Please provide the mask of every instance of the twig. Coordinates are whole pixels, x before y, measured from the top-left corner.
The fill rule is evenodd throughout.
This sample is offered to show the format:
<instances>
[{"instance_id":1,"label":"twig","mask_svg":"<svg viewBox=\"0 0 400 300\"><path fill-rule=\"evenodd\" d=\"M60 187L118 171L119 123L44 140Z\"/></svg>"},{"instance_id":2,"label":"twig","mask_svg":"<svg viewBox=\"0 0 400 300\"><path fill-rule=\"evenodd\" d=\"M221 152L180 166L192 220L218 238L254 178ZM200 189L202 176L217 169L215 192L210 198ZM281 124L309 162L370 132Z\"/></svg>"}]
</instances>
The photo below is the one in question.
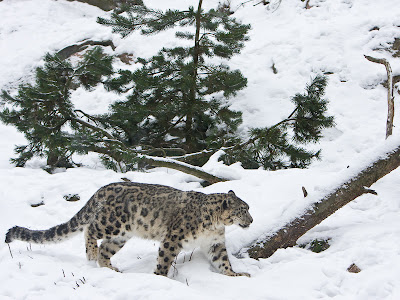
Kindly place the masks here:
<instances>
[{"instance_id":1,"label":"twig","mask_svg":"<svg viewBox=\"0 0 400 300\"><path fill-rule=\"evenodd\" d=\"M175 277L178 273L178 271L176 267L175 268L176 262L175 261L171 264L171 268L172 266L174 270L173 273L173 277Z\"/></svg>"},{"instance_id":2,"label":"twig","mask_svg":"<svg viewBox=\"0 0 400 300\"><path fill-rule=\"evenodd\" d=\"M375 190L366 188L365 186L364 189L364 193L370 193L368 194L378 195L378 194Z\"/></svg>"},{"instance_id":3,"label":"twig","mask_svg":"<svg viewBox=\"0 0 400 300\"><path fill-rule=\"evenodd\" d=\"M9 244L7 244L9 249L10 254L13 260L13 255Z\"/></svg>"},{"instance_id":4,"label":"twig","mask_svg":"<svg viewBox=\"0 0 400 300\"><path fill-rule=\"evenodd\" d=\"M266 5L270 3L271 2L264 0L262 0L257 3L252 6L256 6L260 4Z\"/></svg>"},{"instance_id":5,"label":"twig","mask_svg":"<svg viewBox=\"0 0 400 300\"><path fill-rule=\"evenodd\" d=\"M192 258L195 248L194 248L189 258L189 262L190 260L191 262Z\"/></svg>"},{"instance_id":6,"label":"twig","mask_svg":"<svg viewBox=\"0 0 400 300\"><path fill-rule=\"evenodd\" d=\"M304 186L302 186L302 189L304 197L307 197L308 195L308 193Z\"/></svg>"},{"instance_id":7,"label":"twig","mask_svg":"<svg viewBox=\"0 0 400 300\"><path fill-rule=\"evenodd\" d=\"M241 4L237 6L235 11L233 12L235 12L240 8L243 6L244 7L247 3L255 1L256 0L248 0L241 3ZM260 1L255 4L253 4L253 6L257 6L257 5L261 4L265 5L270 4L270 1L264 0L262 0Z\"/></svg>"},{"instance_id":8,"label":"twig","mask_svg":"<svg viewBox=\"0 0 400 300\"><path fill-rule=\"evenodd\" d=\"M178 273L179 273L177 268L176 267L177 262L179 254L175 257L175 258L173 262L172 261L171 266L173 269L173 274L172 276L174 277L178 275Z\"/></svg>"}]
</instances>

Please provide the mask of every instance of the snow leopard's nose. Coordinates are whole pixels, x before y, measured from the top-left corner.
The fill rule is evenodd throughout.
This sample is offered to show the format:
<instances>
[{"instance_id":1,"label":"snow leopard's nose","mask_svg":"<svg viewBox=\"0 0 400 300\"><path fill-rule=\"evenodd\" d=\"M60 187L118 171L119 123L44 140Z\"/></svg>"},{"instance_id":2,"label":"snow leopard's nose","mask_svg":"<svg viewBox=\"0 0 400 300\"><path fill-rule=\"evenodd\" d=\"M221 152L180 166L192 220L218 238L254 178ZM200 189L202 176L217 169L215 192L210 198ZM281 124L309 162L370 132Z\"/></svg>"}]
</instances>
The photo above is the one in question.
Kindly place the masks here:
<instances>
[{"instance_id":1,"label":"snow leopard's nose","mask_svg":"<svg viewBox=\"0 0 400 300\"><path fill-rule=\"evenodd\" d=\"M247 214L249 225L253 222L253 219L249 212L247 212Z\"/></svg>"}]
</instances>

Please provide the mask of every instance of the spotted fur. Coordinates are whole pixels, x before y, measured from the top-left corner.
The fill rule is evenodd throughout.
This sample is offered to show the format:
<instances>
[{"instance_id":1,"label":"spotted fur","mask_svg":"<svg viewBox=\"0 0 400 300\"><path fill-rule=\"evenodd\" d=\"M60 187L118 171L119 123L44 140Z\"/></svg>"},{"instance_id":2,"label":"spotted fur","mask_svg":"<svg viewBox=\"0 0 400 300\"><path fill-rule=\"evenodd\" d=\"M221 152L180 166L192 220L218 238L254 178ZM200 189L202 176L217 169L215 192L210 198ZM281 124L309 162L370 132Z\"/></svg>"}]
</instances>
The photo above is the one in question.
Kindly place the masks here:
<instances>
[{"instance_id":1,"label":"spotted fur","mask_svg":"<svg viewBox=\"0 0 400 300\"><path fill-rule=\"evenodd\" d=\"M15 226L7 232L5 242L9 243L16 240L38 243L45 243L58 242L68 238L77 233L84 231L87 258L91 260L96 260L101 267L107 267L119 271L111 265L110 258L122 248L128 239L134 236L160 241L157 266L154 274L167 275L173 261L184 246L196 244L206 253L214 267L224 274L231 276L250 276L246 273L237 273L233 271L229 260L225 244L225 226L236 224L244 228L249 226L252 222L252 218L249 212L249 206L231 191L227 193L207 194L191 191L182 191L166 186L151 184L125 182L110 184L99 189L81 210L67 222L53 227L47 230L32 230L22 227ZM103 239L99 248L97 244L99 239Z\"/></svg>"}]
</instances>

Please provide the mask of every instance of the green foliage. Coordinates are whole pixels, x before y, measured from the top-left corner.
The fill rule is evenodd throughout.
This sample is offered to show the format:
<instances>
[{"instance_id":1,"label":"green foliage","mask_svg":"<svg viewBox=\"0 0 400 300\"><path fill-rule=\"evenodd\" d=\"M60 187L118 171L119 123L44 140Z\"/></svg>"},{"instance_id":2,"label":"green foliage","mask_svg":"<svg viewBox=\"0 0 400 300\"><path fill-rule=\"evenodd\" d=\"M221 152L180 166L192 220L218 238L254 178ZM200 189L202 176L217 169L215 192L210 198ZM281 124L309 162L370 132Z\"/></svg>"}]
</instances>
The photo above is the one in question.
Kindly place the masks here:
<instances>
[{"instance_id":1,"label":"green foliage","mask_svg":"<svg viewBox=\"0 0 400 300\"><path fill-rule=\"evenodd\" d=\"M151 145L155 147L183 147L189 133L194 141L192 149L188 147L187 151L195 151L205 149L211 144L227 145L234 135L241 120L241 113L230 110L223 98L234 94L237 88L242 88L246 81L239 72L229 72L225 66L207 66L213 72L207 76L199 76L199 85L202 89L197 92L195 101L190 101L191 81L193 68L191 63L186 63L180 59L166 59L167 50L163 49L160 54L147 60L141 60L143 67L130 74L126 71L109 83L108 87L118 91L124 89L116 83L125 83L127 78L134 80L134 87L126 100L114 103L109 118L111 125L120 128L124 133L126 143L131 146L136 145ZM187 121L190 114L192 128L187 129ZM217 95L220 91L223 95Z\"/></svg>"},{"instance_id":2,"label":"green foliage","mask_svg":"<svg viewBox=\"0 0 400 300\"><path fill-rule=\"evenodd\" d=\"M296 111L292 117L294 120L293 126L294 140L301 143L316 142L322 137L322 129L331 127L335 124L332 116L326 116L328 100L322 99L327 82L326 77L321 76L317 76L310 85L307 86L305 94L297 94L292 98L292 102L296 105Z\"/></svg>"},{"instance_id":3,"label":"green foliage","mask_svg":"<svg viewBox=\"0 0 400 300\"><path fill-rule=\"evenodd\" d=\"M101 49L96 47L86 53L82 60L75 65L68 61L62 60L56 55L47 54L44 59L44 66L36 69L36 80L34 84L24 84L19 87L17 95L13 96L3 90L0 96L1 102L5 106L0 112L0 118L4 123L13 125L24 134L29 144L17 146L15 150L18 157L12 160L17 166L22 166L35 155L48 157L48 163L56 165L61 161L67 159L74 152L78 151L82 146L77 143L79 135L83 136L86 132L76 120L76 113L70 100L71 91L80 85L89 90L102 81L102 76L112 74L112 58L103 54Z\"/></svg>"},{"instance_id":4,"label":"green foliage","mask_svg":"<svg viewBox=\"0 0 400 300\"><path fill-rule=\"evenodd\" d=\"M137 29L141 29L142 34L150 34L164 30L174 26L178 22L184 20L189 13L176 10L168 10L165 12L158 10L147 8L142 1L136 1L131 6L125 7L125 14L120 14L114 11L111 15L111 19L98 18L98 23L104 25L113 27L113 32L119 34L123 37L127 36Z\"/></svg>"},{"instance_id":5,"label":"green foliage","mask_svg":"<svg viewBox=\"0 0 400 300\"><path fill-rule=\"evenodd\" d=\"M330 246L329 241L330 243L330 239L322 240L324 239L316 239L312 241L308 244L298 245L302 248L305 248L315 253L319 253L324 251L328 249Z\"/></svg>"},{"instance_id":6,"label":"green foliage","mask_svg":"<svg viewBox=\"0 0 400 300\"><path fill-rule=\"evenodd\" d=\"M308 166L312 160L319 157L320 151L310 152L303 146L309 143L314 143L319 141L322 136L322 129L334 126L334 120L332 116L327 116L327 101L322 98L324 94L327 81L325 77L321 76L317 76L307 88L305 94L297 94L291 99L295 106L294 111L284 120L270 127L262 128L255 128L250 131L250 139L239 147L234 147L229 153L231 157L224 158L229 162L236 160L242 161L245 167L255 168L260 165L267 169L275 170L285 168L304 168Z\"/></svg>"},{"instance_id":7,"label":"green foliage","mask_svg":"<svg viewBox=\"0 0 400 300\"><path fill-rule=\"evenodd\" d=\"M142 2L129 8L125 14L112 14L111 19L98 18L98 22L112 27L114 32L119 33L124 37L139 29L143 35L156 34L163 30L179 27L175 37L192 41L192 46L161 49L157 54L149 58L138 58L137 63L141 66L134 72L120 71L118 76L106 84L109 89L119 92L129 92L127 99L113 104L109 117L111 126L118 128L123 134L125 142L130 146L140 145L161 148L181 148L188 152L200 151L211 146L216 148L232 144L237 141L236 132L241 120L241 114L229 109L227 99L246 86L247 82L239 70L232 71L224 64L215 65L206 61L209 57L231 58L243 48L250 26L242 24L225 12L217 10L202 11L201 6L196 10L190 6L187 11L172 10L162 11L147 8ZM189 31L182 30L186 27Z\"/></svg>"},{"instance_id":8,"label":"green foliage","mask_svg":"<svg viewBox=\"0 0 400 300\"><path fill-rule=\"evenodd\" d=\"M306 150L305 145L318 142L322 136L322 130L334 125L333 118L327 115L327 101L322 98L327 83L325 77L317 76L307 88L304 94L297 94L291 99L296 107L288 118L270 127L250 129L247 141L239 136L238 129L242 121L241 113L230 109L228 99L247 86L247 80L239 70L231 70L226 64L226 60L239 53L244 46L250 26L242 24L233 17L229 9L222 7L203 11L200 0L197 10L190 6L186 11L174 10L161 11L147 8L141 0L137 0L121 14L113 13L110 19L98 18L99 23L112 27L113 31L125 37L137 29L144 35L156 34L167 29L175 29L176 38L189 41L191 45L160 49L157 54L149 58L137 58L137 67L134 71L126 70L112 71L112 57L105 55L99 47L89 50L77 63L61 59L55 55L46 55L43 67L36 69L36 83L20 85L16 96L3 91L0 97L3 107L0 113L0 119L7 124L15 125L24 134L29 144L17 146L15 150L18 156L12 161L18 166L22 166L35 155L46 157L50 166L71 165L70 158L73 153L85 154L90 151L99 153L104 164L108 167L118 171L126 171L146 166L142 154L154 156L178 156L186 162L200 165L206 161L210 154L222 148L226 153L224 159L226 163L241 161L244 167L251 168L279 169L293 167L304 168L314 159L319 157L320 152ZM70 98L72 91L80 86L89 90L99 84L103 84L108 90L127 95L125 99L113 103L107 114L94 116L73 108ZM191 153L198 153L190 156L181 157Z\"/></svg>"}]
</instances>

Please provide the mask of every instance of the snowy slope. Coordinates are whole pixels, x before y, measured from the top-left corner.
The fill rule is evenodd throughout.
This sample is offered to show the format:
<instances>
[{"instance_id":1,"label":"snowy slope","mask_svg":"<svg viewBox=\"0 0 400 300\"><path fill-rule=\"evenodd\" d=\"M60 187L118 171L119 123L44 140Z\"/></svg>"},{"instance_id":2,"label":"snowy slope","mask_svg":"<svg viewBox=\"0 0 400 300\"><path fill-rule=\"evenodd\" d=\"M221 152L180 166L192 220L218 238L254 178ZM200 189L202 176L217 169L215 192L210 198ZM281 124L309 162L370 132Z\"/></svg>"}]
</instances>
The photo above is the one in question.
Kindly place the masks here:
<instances>
[{"instance_id":1,"label":"snowy slope","mask_svg":"<svg viewBox=\"0 0 400 300\"><path fill-rule=\"evenodd\" d=\"M249 80L248 87L231 100L233 107L244 114L244 127L271 125L287 116L291 111L290 97L302 90L315 74L330 73L326 97L330 100L329 113L335 116L336 127L326 131L323 141L314 147L322 147L322 159L305 170L284 170L272 172L260 170L245 170L238 164L226 166L212 158L203 168L221 176L228 174L236 180L202 188L195 178L171 170L157 169L147 173L135 172L120 174L104 169L94 156L77 158L87 166L50 175L39 168L43 161L35 160L26 168L14 168L9 162L15 144L24 142L23 136L13 128L0 124L0 238L10 226L18 225L36 229L46 228L68 220L99 187L126 177L134 181L163 184L186 190L195 190L207 193L234 191L249 204L255 223L246 231L237 227L227 227L228 253L235 253L260 236L277 229L384 152L399 144L400 119L396 114L394 136L385 142L386 90L381 84L386 75L384 67L367 61L363 54L388 58L396 75L400 73L400 60L382 49L400 36L400 11L397 0L310 0L311 9L304 9L305 3L299 0L284 0L276 10L249 4L240 7L241 0L232 0L232 7L236 9L235 17L252 24L251 39L242 53L229 62L232 68L239 68ZM379 195L364 195L344 208L302 237L299 242L305 244L316 238L330 239L331 248L319 254L297 247L277 251L272 257L258 261L230 256L234 270L252 273L252 278L231 278L216 273L199 251L180 253L176 271L170 273L169 278L152 275L157 255L157 243L132 238L112 261L123 273L116 273L86 261L82 235L60 244L42 246L16 242L11 243L12 257L6 244L0 241L0 299L293 299L400 299L400 171L396 170L372 186ZM30 81L35 67L41 64L43 55L88 38L95 40L113 39L119 53L130 51L135 57L152 55L163 44L172 45L176 42L168 31L152 38L134 34L123 40L111 34L110 29L96 24L96 17L107 15L103 11L85 4L60 0L5 0L0 3L0 89L14 89L22 82ZM73 95L75 105L92 113L104 111L117 96L106 93L100 88L90 93L80 90ZM197 1L170 1L152 0L145 2L151 7L185 7ZM82 201L66 202L62 196L77 193ZM363 270L355 275L345 270L354 262ZM218 0L204 0L205 4L211 7L218 4ZM303 199L302 186L307 188L309 196ZM35 208L30 206L42 201L46 204ZM273 64L279 72L275 75L271 68Z\"/></svg>"}]
</instances>

